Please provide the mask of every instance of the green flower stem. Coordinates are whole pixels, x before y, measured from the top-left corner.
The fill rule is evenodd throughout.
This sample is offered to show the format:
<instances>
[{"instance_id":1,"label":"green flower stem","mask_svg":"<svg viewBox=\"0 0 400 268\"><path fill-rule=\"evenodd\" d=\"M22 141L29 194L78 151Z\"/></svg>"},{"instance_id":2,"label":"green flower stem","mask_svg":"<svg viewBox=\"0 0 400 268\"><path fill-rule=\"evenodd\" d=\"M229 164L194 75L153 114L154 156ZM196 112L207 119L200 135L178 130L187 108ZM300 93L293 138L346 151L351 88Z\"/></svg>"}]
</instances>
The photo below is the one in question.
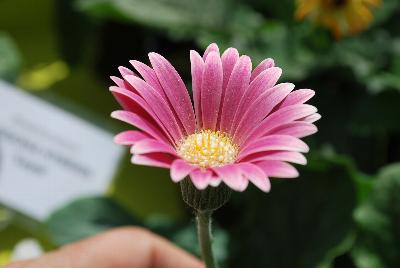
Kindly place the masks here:
<instances>
[{"instance_id":1,"label":"green flower stem","mask_svg":"<svg viewBox=\"0 0 400 268\"><path fill-rule=\"evenodd\" d=\"M203 260L205 262L206 268L217 268L217 265L214 258L212 250L211 226L211 217L212 211L202 211L198 210L197 213L197 223L198 237L201 249Z\"/></svg>"}]
</instances>

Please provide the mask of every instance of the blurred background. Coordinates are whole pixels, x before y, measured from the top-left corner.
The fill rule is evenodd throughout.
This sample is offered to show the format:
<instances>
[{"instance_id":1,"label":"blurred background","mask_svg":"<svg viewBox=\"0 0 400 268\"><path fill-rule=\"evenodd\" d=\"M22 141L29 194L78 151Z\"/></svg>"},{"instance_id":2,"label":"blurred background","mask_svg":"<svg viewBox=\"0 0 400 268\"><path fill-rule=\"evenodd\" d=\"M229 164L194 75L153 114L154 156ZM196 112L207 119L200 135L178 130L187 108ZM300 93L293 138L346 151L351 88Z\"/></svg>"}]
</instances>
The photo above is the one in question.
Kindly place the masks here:
<instances>
[{"instance_id":1,"label":"blurred background","mask_svg":"<svg viewBox=\"0 0 400 268\"><path fill-rule=\"evenodd\" d=\"M215 213L215 251L223 267L323 268L327 267L400 268L400 2L393 0L178 0L0 0L0 79L21 88L24 92L44 100L110 133L116 133L129 127L110 119L108 115L119 107L107 89L111 84L110 75L119 75L117 67L121 65L129 67L129 60L135 59L148 63L147 52L156 51L170 60L190 88L189 49L201 51L211 42L216 42L221 50L232 46L253 59L253 67L264 58L272 57L283 72L282 82L292 81L299 88L312 88L317 92L311 103L317 107L323 118L316 123L320 132L305 140L311 147L307 166L299 167L300 177L291 181L273 180L272 190L268 195L252 187L243 193L235 193L229 203ZM182 203L178 186L170 181L168 170L130 165L128 152L124 151L120 164L114 167L107 194L80 196L62 204L43 220L33 219L15 208L5 205L0 208L0 265L22 256L33 256L62 245L113 227L131 224L144 226L164 236L189 251L198 254L192 211ZM55 195L59 194L49 189L42 196ZM16 186L24 189L24 183Z\"/></svg>"}]
</instances>

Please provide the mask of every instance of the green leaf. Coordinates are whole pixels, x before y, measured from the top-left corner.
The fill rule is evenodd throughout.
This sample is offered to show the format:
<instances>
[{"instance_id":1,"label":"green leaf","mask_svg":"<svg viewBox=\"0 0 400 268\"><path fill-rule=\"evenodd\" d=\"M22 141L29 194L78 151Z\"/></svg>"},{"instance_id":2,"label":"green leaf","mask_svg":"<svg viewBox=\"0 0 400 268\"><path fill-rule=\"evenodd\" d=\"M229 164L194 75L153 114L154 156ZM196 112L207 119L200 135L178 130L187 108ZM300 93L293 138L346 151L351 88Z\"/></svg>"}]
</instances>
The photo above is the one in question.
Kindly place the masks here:
<instances>
[{"instance_id":1,"label":"green leaf","mask_svg":"<svg viewBox=\"0 0 400 268\"><path fill-rule=\"evenodd\" d=\"M355 218L358 228L356 245L352 251L352 255L357 265L361 268L400 267L400 257L399 259L400 246L400 163L395 163L384 168L379 172L376 184L368 200L355 211Z\"/></svg>"},{"instance_id":2,"label":"green leaf","mask_svg":"<svg viewBox=\"0 0 400 268\"><path fill-rule=\"evenodd\" d=\"M47 224L50 236L57 245L62 245L79 240L86 237L91 236L103 231L116 227L128 225L138 225L139 221L110 199L106 197L90 197L79 199L54 212L47 221Z\"/></svg>"},{"instance_id":3,"label":"green leaf","mask_svg":"<svg viewBox=\"0 0 400 268\"><path fill-rule=\"evenodd\" d=\"M165 28L195 27L206 28L214 27L220 24L222 18L219 12L224 10L225 1L217 1L209 0L201 1L189 0L185 1L175 0L148 0L144 1L140 0L79 0L77 3L78 8L90 14L101 18L107 17L116 18L125 21L131 21L156 27Z\"/></svg>"},{"instance_id":4,"label":"green leaf","mask_svg":"<svg viewBox=\"0 0 400 268\"><path fill-rule=\"evenodd\" d=\"M6 33L0 32L0 78L9 81L14 81L16 78L19 71L21 62L20 61L20 56L18 51L13 41Z\"/></svg>"},{"instance_id":5,"label":"green leaf","mask_svg":"<svg viewBox=\"0 0 400 268\"><path fill-rule=\"evenodd\" d=\"M236 215L237 227L234 227L231 239L232 243L231 262L232 267L261 267L298 268L329 267L335 257L342 254L348 250L352 243L353 229L352 213L356 203L356 190L349 170L347 166L328 159L319 158L311 159L308 166L300 170L301 177L297 179L288 181L280 181L273 184L271 192L267 194L250 190L244 194L244 200L240 200L240 204L245 204L234 211L244 211Z\"/></svg>"},{"instance_id":6,"label":"green leaf","mask_svg":"<svg viewBox=\"0 0 400 268\"><path fill-rule=\"evenodd\" d=\"M144 221L140 220L136 217L128 212L108 197L88 197L77 200L54 212L47 221L47 226L49 231L50 237L56 245L64 245L104 231L122 226L142 226L168 239L177 245L190 252L199 256L200 252L199 250L195 225L194 221L190 221L183 223L179 223L166 216L160 215L154 215L149 217ZM227 248L228 240L228 234L218 226L213 230L214 240L213 246L215 255L219 262L224 263L228 256Z\"/></svg>"},{"instance_id":7,"label":"green leaf","mask_svg":"<svg viewBox=\"0 0 400 268\"><path fill-rule=\"evenodd\" d=\"M240 0L240 2L242 2L251 6L256 10L263 13L266 17L270 18L271 17L275 19L281 19L289 22L293 20L294 20L294 15L296 3L296 1L290 0L282 0L278 2L274 1L269 1L249 0ZM286 8L281 8L284 7Z\"/></svg>"}]
</instances>

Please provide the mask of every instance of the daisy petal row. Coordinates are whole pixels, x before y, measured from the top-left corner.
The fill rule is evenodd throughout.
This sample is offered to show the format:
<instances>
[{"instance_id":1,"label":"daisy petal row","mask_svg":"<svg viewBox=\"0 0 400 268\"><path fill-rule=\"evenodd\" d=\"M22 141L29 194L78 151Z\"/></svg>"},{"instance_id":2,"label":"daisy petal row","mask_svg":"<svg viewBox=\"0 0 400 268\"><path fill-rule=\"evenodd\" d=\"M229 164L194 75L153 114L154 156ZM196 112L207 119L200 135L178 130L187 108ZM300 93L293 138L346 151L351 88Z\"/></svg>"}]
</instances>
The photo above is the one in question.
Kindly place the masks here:
<instances>
[{"instance_id":1,"label":"daisy petal row","mask_svg":"<svg viewBox=\"0 0 400 268\"><path fill-rule=\"evenodd\" d=\"M234 48L228 48L221 55L217 44L210 44L202 56L195 51L190 51L192 81L193 103L185 85L175 68L161 54L149 53L150 66L137 61L131 61L133 70L123 67L119 67L120 77L111 77L115 84L109 89L124 110L112 112L112 117L134 126L138 130L128 130L119 134L114 138L117 144L130 146L132 155L132 163L170 169L172 181L179 182L188 176L197 188L201 190L209 186L215 187L222 183L237 191L244 191L250 182L263 191L268 192L270 188L269 178L293 178L299 175L291 163L304 165L307 161L303 154L308 152L309 148L301 139L318 131L314 124L320 117L316 108L305 103L315 95L312 89L297 89L290 83L277 83L282 73L281 69L275 66L273 59L266 59L253 69L249 56L242 55Z\"/></svg>"}]
</instances>

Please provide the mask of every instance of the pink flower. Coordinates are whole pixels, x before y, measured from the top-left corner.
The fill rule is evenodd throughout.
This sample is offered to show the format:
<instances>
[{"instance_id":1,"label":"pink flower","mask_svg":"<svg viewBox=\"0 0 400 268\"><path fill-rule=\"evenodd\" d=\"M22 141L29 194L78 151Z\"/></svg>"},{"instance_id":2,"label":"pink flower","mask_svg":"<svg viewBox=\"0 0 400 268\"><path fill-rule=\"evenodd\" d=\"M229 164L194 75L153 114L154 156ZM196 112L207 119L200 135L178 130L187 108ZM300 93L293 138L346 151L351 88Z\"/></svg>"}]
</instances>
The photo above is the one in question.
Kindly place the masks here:
<instances>
[{"instance_id":1,"label":"pink flower","mask_svg":"<svg viewBox=\"0 0 400 268\"><path fill-rule=\"evenodd\" d=\"M249 181L265 192L270 190L270 177L283 178L293 178L298 176L297 170L287 162L306 165L306 159L302 153L308 152L309 148L300 138L313 134L318 130L313 123L320 118L315 107L304 103L314 95L314 91L309 89L301 89L293 91L295 86L290 83L276 84L282 72L281 68L275 67L272 59L263 60L253 71L250 58L244 55L240 57L237 49L229 48L220 56L217 44L210 44L202 57L195 51L190 51L192 77L193 105L185 85L174 67L161 55L154 53L148 54L152 68L138 61L130 61L136 72L124 67L119 67L122 78L111 77L116 85L109 88L124 110L112 112L112 117L132 125L140 130L126 130L115 137L115 143L131 146L132 163L170 169L172 181L178 182L189 176L194 185L199 189L218 185L223 182L235 191L245 191Z\"/></svg>"}]
</instances>

